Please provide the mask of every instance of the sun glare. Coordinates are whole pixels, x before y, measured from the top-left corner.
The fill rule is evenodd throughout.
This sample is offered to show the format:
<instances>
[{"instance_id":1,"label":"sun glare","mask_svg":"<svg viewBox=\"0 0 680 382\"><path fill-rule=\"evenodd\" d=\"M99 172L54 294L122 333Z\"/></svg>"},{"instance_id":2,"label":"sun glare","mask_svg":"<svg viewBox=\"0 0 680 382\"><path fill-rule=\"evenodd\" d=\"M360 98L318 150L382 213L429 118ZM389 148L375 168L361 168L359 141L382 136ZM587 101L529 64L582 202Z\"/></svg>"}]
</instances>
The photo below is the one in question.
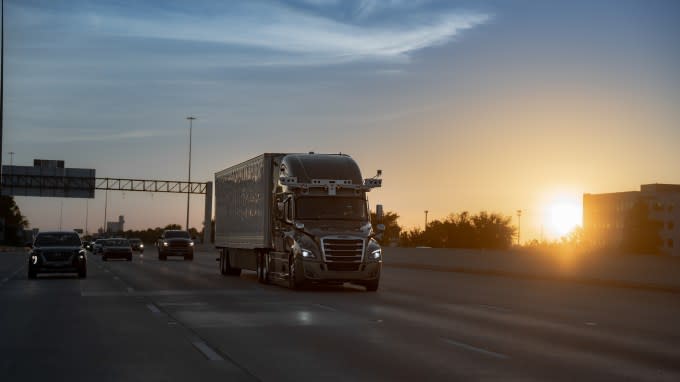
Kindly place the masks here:
<instances>
[{"instance_id":1,"label":"sun glare","mask_svg":"<svg viewBox=\"0 0 680 382\"><path fill-rule=\"evenodd\" d=\"M553 234L559 237L566 235L576 227L582 224L582 205L569 201L557 201L549 206L549 227Z\"/></svg>"}]
</instances>

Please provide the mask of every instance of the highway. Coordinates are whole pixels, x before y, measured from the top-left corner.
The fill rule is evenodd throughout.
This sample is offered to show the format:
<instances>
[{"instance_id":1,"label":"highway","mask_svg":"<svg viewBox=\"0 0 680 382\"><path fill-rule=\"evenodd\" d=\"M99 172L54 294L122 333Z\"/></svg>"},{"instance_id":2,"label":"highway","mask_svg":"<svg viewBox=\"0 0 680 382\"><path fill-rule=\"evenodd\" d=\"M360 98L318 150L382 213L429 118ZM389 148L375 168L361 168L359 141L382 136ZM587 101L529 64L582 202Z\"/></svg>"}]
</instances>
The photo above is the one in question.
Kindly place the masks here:
<instances>
[{"instance_id":1,"label":"highway","mask_svg":"<svg viewBox=\"0 0 680 382\"><path fill-rule=\"evenodd\" d=\"M198 251L193 262L177 260L159 261L150 247L144 256L135 255L133 262L117 261L102 262L99 256L89 255L88 279L60 275L26 279L25 253L0 253L0 381L66 380L99 381L412 381L491 380L584 381L629 380L680 381L680 305L677 293L560 282L390 267L388 257L378 292L371 293L350 285L294 291L278 286L258 284L254 272L245 272L238 278L219 275L214 251Z\"/></svg>"}]
</instances>

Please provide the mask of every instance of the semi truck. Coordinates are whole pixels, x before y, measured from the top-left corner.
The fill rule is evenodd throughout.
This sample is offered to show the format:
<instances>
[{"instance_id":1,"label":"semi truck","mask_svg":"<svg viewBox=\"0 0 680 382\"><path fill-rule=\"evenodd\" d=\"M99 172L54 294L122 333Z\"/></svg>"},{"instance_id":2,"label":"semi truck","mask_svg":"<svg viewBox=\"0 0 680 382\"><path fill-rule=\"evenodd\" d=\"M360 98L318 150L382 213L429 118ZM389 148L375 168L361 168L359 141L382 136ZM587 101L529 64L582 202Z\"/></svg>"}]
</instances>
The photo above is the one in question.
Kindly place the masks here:
<instances>
[{"instance_id":1,"label":"semi truck","mask_svg":"<svg viewBox=\"0 0 680 382\"><path fill-rule=\"evenodd\" d=\"M383 223L372 226L367 193L374 188L382 186L380 169L373 178L363 179L358 164L347 154L308 154L264 153L244 162L215 173L215 245L219 252L219 269L223 276L239 276L244 269L255 271L259 282L282 284L296 290L312 284L341 284L348 282L363 286L370 292L378 289L382 265L382 250L379 243L385 230ZM382 217L382 205L377 205L376 210L378 224Z\"/></svg>"}]
</instances>

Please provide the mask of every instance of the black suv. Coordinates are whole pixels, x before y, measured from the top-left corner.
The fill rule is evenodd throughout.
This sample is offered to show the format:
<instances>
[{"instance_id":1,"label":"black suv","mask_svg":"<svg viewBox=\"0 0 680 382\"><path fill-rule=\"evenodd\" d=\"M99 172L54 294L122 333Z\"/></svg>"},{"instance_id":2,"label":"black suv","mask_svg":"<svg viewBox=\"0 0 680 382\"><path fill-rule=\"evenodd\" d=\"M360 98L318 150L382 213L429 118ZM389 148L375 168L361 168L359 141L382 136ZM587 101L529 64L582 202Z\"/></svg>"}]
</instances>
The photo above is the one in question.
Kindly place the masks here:
<instances>
[{"instance_id":1,"label":"black suv","mask_svg":"<svg viewBox=\"0 0 680 382\"><path fill-rule=\"evenodd\" d=\"M80 278L85 278L87 274L87 261L86 252L82 247L81 241L77 233L73 231L56 231L52 232L41 232L37 234L33 243L28 245L32 248L28 256L28 278L36 278L38 273L77 273Z\"/></svg>"}]
</instances>

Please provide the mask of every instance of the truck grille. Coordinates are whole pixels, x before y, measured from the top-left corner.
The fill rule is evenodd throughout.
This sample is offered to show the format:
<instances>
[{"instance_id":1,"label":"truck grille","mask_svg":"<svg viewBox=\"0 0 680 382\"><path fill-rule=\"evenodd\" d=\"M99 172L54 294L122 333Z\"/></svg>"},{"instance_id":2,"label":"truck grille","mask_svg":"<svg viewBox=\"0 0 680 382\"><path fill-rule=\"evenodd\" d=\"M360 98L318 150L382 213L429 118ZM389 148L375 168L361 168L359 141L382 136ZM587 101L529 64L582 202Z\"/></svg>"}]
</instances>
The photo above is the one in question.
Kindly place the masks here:
<instances>
[{"instance_id":1,"label":"truck grille","mask_svg":"<svg viewBox=\"0 0 680 382\"><path fill-rule=\"evenodd\" d=\"M357 271L363 257L364 247L364 240L360 238L348 238L326 237L321 240L325 259L330 271L332 266L342 263L349 265L356 265L356 267L341 267L344 269L336 269L338 270Z\"/></svg>"},{"instance_id":2,"label":"truck grille","mask_svg":"<svg viewBox=\"0 0 680 382\"><path fill-rule=\"evenodd\" d=\"M359 263L343 263L339 262L341 263L327 263L327 269L330 271L359 271L360 269L361 264Z\"/></svg>"}]
</instances>

